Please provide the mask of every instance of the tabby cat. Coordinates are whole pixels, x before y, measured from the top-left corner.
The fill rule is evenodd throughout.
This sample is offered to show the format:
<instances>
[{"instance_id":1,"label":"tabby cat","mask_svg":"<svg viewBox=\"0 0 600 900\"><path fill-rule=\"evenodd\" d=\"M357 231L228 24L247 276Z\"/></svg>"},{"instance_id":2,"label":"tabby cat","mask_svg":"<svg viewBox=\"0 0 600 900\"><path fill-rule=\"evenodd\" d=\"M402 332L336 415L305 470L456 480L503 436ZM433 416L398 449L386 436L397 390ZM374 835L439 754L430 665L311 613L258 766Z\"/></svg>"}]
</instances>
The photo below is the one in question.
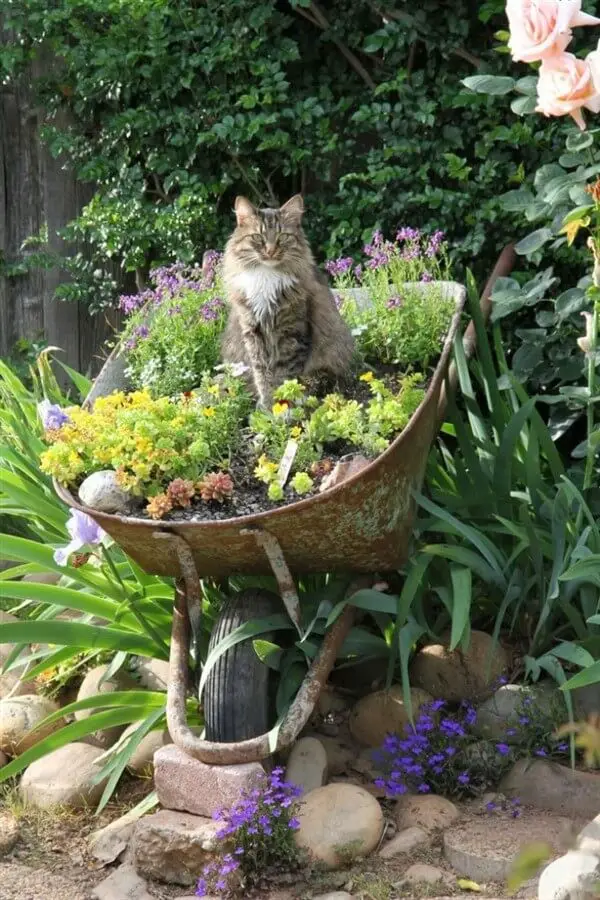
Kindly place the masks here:
<instances>
[{"instance_id":1,"label":"tabby cat","mask_svg":"<svg viewBox=\"0 0 600 900\"><path fill-rule=\"evenodd\" d=\"M223 362L242 363L249 367L259 406L270 408L274 388L289 378L303 377L314 383L327 379L335 383L349 374L354 356L354 343L350 331L340 316L324 276L318 271L302 228L303 198L298 194L278 209L257 209L245 197L237 197L235 204L237 226L227 244L224 257L223 273L229 306L229 314L222 347Z\"/></svg>"}]
</instances>

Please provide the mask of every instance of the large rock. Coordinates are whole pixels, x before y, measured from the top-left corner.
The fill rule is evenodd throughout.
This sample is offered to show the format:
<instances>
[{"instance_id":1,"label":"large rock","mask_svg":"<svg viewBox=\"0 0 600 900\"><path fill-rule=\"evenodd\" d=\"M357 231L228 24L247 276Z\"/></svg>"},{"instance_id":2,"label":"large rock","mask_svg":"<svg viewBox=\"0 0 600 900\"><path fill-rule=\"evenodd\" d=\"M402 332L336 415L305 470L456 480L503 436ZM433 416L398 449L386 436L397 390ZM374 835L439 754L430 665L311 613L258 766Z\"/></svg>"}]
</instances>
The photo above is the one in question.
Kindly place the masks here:
<instances>
[{"instance_id":1,"label":"large rock","mask_svg":"<svg viewBox=\"0 0 600 900\"><path fill-rule=\"evenodd\" d=\"M518 797L523 805L527 805L576 817L595 817L600 807L600 777L595 773L576 770L542 759L531 760L522 759L517 761L500 783L499 790L508 796Z\"/></svg>"},{"instance_id":2,"label":"large rock","mask_svg":"<svg viewBox=\"0 0 600 900\"><path fill-rule=\"evenodd\" d=\"M92 509L111 514L127 512L131 503L131 495L122 489L118 483L115 471L111 470L103 470L89 475L82 483L79 489L79 498L82 504Z\"/></svg>"},{"instance_id":3,"label":"large rock","mask_svg":"<svg viewBox=\"0 0 600 900\"><path fill-rule=\"evenodd\" d=\"M78 808L93 804L99 800L106 784L107 778L96 781L101 765L98 760L102 753L101 749L82 743L76 742L55 750L30 765L23 775L21 782L21 793L26 803L41 808L50 808L54 806L66 806Z\"/></svg>"},{"instance_id":4,"label":"large rock","mask_svg":"<svg viewBox=\"0 0 600 900\"><path fill-rule=\"evenodd\" d=\"M15 817L8 812L0 812L0 858L11 851L17 842L19 835L19 826Z\"/></svg>"},{"instance_id":5,"label":"large rock","mask_svg":"<svg viewBox=\"0 0 600 900\"><path fill-rule=\"evenodd\" d=\"M28 749L41 740L62 727L64 723L60 720L40 729L36 728L46 717L58 710L58 705L50 699L33 695L24 695L0 701L0 749L10 756L16 756Z\"/></svg>"},{"instance_id":6,"label":"large rock","mask_svg":"<svg viewBox=\"0 0 600 900\"><path fill-rule=\"evenodd\" d=\"M569 852L549 864L541 874L538 887L538 900L590 900L597 895L597 888L600 877L600 858L577 850Z\"/></svg>"},{"instance_id":7,"label":"large rock","mask_svg":"<svg viewBox=\"0 0 600 900\"><path fill-rule=\"evenodd\" d=\"M118 859L128 846L136 825L141 816L140 812L135 808L91 834L88 843L89 851L93 857L104 865L108 865Z\"/></svg>"},{"instance_id":8,"label":"large rock","mask_svg":"<svg viewBox=\"0 0 600 900\"><path fill-rule=\"evenodd\" d=\"M522 728L535 716L549 718L555 713L554 720L560 721L559 709L566 715L566 709L563 697L553 684L543 683L535 686L527 686L516 684L503 685L478 708L475 729L482 738L513 743L517 743L522 740Z\"/></svg>"},{"instance_id":9,"label":"large rock","mask_svg":"<svg viewBox=\"0 0 600 900\"><path fill-rule=\"evenodd\" d=\"M103 680L108 670L108 665L102 665L93 668L87 672L82 682L77 695L77 701L86 700L96 695L131 689L134 685L134 681L125 672L119 671L113 675L109 679ZM123 725L92 733L86 740L96 746L105 749L111 747L123 732ZM102 708L100 706L94 709L75 711L75 718L79 721L85 720Z\"/></svg>"},{"instance_id":10,"label":"large rock","mask_svg":"<svg viewBox=\"0 0 600 900\"><path fill-rule=\"evenodd\" d=\"M410 674L411 684L428 692L436 698L451 702L459 702L463 700L475 700L489 694L507 668L509 661L506 651L486 633L472 630L470 646L467 651L455 650L451 652L446 646L439 644L428 645L417 653L411 667Z\"/></svg>"},{"instance_id":11,"label":"large rock","mask_svg":"<svg viewBox=\"0 0 600 900\"><path fill-rule=\"evenodd\" d=\"M285 775L285 780L301 787L304 795L315 789L324 785L327 779L328 761L326 750L319 739L312 737L303 737L293 747L288 760Z\"/></svg>"},{"instance_id":12,"label":"large rock","mask_svg":"<svg viewBox=\"0 0 600 900\"><path fill-rule=\"evenodd\" d=\"M420 885L425 884L438 884L444 880L444 872L437 867L428 864L418 863L410 866L404 874L401 884L407 886L416 884Z\"/></svg>"},{"instance_id":13,"label":"large rock","mask_svg":"<svg viewBox=\"0 0 600 900\"><path fill-rule=\"evenodd\" d=\"M243 791L252 789L266 780L264 770L258 762L238 765L208 765L187 755L172 743L159 749L154 756L154 782L160 804L167 809L185 811L201 816L209 817L222 808L234 806L239 800Z\"/></svg>"},{"instance_id":14,"label":"large rock","mask_svg":"<svg viewBox=\"0 0 600 900\"><path fill-rule=\"evenodd\" d=\"M185 885L192 885L196 882L203 868L214 856L222 844L215 836L222 826L213 820L173 811L162 810L154 814L143 818L137 824L134 832L132 844L134 862L138 872L143 875L157 880Z\"/></svg>"},{"instance_id":15,"label":"large rock","mask_svg":"<svg viewBox=\"0 0 600 900\"><path fill-rule=\"evenodd\" d=\"M398 857L411 852L418 848L427 845L431 842L431 838L425 830L416 826L412 826L403 829L384 845L382 847L379 852L379 856L386 859Z\"/></svg>"},{"instance_id":16,"label":"large rock","mask_svg":"<svg viewBox=\"0 0 600 900\"><path fill-rule=\"evenodd\" d=\"M153 900L148 892L144 880L140 878L133 867L129 865L122 865L96 887L92 893L93 900Z\"/></svg>"},{"instance_id":17,"label":"large rock","mask_svg":"<svg viewBox=\"0 0 600 900\"><path fill-rule=\"evenodd\" d=\"M295 835L297 845L329 869L348 864L354 858L366 856L376 848L382 835L384 824L383 814L378 802L364 789L350 784L333 784L313 790L302 802L298 815L300 826Z\"/></svg>"},{"instance_id":18,"label":"large rock","mask_svg":"<svg viewBox=\"0 0 600 900\"><path fill-rule=\"evenodd\" d=\"M169 662L164 660L145 658L139 658L136 668L136 674L142 687L152 691L166 691L168 686L169 670Z\"/></svg>"},{"instance_id":19,"label":"large rock","mask_svg":"<svg viewBox=\"0 0 600 900\"><path fill-rule=\"evenodd\" d=\"M368 695L358 700L351 712L349 722L350 731L355 739L365 746L372 747L379 747L389 733L402 733L409 720L408 712L404 703L402 685L393 685L389 691L383 690ZM417 717L421 707L432 700L431 694L417 688L411 688L413 719Z\"/></svg>"},{"instance_id":20,"label":"large rock","mask_svg":"<svg viewBox=\"0 0 600 900\"><path fill-rule=\"evenodd\" d=\"M454 803L443 797L431 794L425 795L414 795L406 794L397 801L395 809L395 816L397 827L403 829L412 826L417 826L428 832L447 828L459 819L461 813Z\"/></svg>"},{"instance_id":21,"label":"large rock","mask_svg":"<svg viewBox=\"0 0 600 900\"><path fill-rule=\"evenodd\" d=\"M127 767L130 772L137 775L148 775L152 773L154 764L154 754L162 747L172 742L170 736L166 729L159 729L151 731L145 735L130 756ZM124 745L129 739L132 734L139 729L139 721L127 727L121 736L121 741Z\"/></svg>"},{"instance_id":22,"label":"large rock","mask_svg":"<svg viewBox=\"0 0 600 900\"><path fill-rule=\"evenodd\" d=\"M524 846L533 843L547 843L553 853L560 852L564 846L565 838L571 827L571 820L565 817L538 813L533 814L524 809L522 816L517 818L483 815L473 817L466 822L454 825L443 832L443 847L446 858L458 875L479 882L504 882L512 870L515 860Z\"/></svg>"},{"instance_id":23,"label":"large rock","mask_svg":"<svg viewBox=\"0 0 600 900\"><path fill-rule=\"evenodd\" d=\"M327 757L328 771L329 775L338 775L347 772L357 755L356 748L347 741L342 738L338 737L319 736L319 740L325 748Z\"/></svg>"},{"instance_id":24,"label":"large rock","mask_svg":"<svg viewBox=\"0 0 600 900\"><path fill-rule=\"evenodd\" d=\"M0 643L0 700L17 696L21 696L27 694L34 694L36 689L35 682L29 681L27 679L24 665L20 665L7 672L1 672L3 667L12 653L16 645L12 643ZM11 613L0 610L0 625L18 622L18 618Z\"/></svg>"}]
</instances>

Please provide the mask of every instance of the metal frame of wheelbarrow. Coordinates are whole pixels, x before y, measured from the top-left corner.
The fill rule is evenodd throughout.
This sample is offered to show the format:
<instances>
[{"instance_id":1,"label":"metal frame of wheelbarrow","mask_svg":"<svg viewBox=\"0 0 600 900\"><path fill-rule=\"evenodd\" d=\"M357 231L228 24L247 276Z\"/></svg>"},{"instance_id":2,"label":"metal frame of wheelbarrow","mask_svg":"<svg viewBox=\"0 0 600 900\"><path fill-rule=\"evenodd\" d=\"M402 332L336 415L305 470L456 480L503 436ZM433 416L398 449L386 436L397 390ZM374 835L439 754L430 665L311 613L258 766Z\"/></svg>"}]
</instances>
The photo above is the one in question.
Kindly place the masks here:
<instances>
[{"instance_id":1,"label":"metal frame of wheelbarrow","mask_svg":"<svg viewBox=\"0 0 600 900\"><path fill-rule=\"evenodd\" d=\"M190 642L191 633L199 634L201 611L201 587L193 550L184 536L173 531L152 530L152 538L165 543L177 560L180 576L176 582L167 696L167 721L169 732L175 744L187 754L209 764L236 764L262 760L275 752L291 745L311 716L319 695L333 668L338 654L353 623L355 612L352 606L348 605L325 635L321 647L282 722L273 742L269 733L238 742L224 743L207 741L197 736L187 724L186 705L189 674ZM239 531L246 541L250 536L264 552L277 582L284 605L297 628L300 622L300 604L293 577L277 537L257 524ZM509 245L501 254L483 292L480 303L481 316L487 321L491 308L491 294L496 278L509 274L514 264L515 256L513 245ZM440 392L437 408L438 427L443 421L449 396L457 385L457 369L452 363ZM475 350L475 326L471 321L463 337L463 345L468 358ZM82 508L66 489L57 484L57 491L72 507ZM360 581L353 584L348 593L353 593L369 579L359 575ZM116 516L98 515L110 525ZM84 508L84 512L95 513Z\"/></svg>"}]
</instances>

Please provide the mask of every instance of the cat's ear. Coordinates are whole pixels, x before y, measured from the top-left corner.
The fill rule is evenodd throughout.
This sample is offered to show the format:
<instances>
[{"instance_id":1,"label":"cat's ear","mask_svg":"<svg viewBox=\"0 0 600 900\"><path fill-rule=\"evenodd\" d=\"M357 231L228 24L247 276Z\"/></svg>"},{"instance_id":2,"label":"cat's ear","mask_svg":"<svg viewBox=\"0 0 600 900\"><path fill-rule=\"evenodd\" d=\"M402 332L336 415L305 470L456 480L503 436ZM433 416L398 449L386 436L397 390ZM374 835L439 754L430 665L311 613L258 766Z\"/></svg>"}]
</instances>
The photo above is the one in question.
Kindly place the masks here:
<instances>
[{"instance_id":1,"label":"cat's ear","mask_svg":"<svg viewBox=\"0 0 600 900\"><path fill-rule=\"evenodd\" d=\"M295 225L300 225L304 211L305 211L303 198L301 194L297 194L285 203L280 209L280 215L290 222Z\"/></svg>"},{"instance_id":2,"label":"cat's ear","mask_svg":"<svg viewBox=\"0 0 600 900\"><path fill-rule=\"evenodd\" d=\"M257 211L251 202L246 198L242 196L237 196L235 202L234 207L238 226L246 224L248 220L256 217Z\"/></svg>"}]
</instances>

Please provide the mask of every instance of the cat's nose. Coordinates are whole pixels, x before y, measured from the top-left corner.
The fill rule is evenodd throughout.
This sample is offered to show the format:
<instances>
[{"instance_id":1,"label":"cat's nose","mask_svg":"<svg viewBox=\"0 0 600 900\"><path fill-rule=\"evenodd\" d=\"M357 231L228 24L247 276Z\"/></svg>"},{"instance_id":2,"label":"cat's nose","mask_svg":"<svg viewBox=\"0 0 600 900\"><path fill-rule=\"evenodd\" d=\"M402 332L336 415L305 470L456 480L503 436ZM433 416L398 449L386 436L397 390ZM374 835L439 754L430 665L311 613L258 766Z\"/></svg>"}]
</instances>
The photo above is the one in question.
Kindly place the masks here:
<instances>
[{"instance_id":1,"label":"cat's nose","mask_svg":"<svg viewBox=\"0 0 600 900\"><path fill-rule=\"evenodd\" d=\"M277 249L275 244L273 243L267 242L265 245L265 249L264 251L266 256L269 257L273 257L275 254Z\"/></svg>"}]
</instances>

